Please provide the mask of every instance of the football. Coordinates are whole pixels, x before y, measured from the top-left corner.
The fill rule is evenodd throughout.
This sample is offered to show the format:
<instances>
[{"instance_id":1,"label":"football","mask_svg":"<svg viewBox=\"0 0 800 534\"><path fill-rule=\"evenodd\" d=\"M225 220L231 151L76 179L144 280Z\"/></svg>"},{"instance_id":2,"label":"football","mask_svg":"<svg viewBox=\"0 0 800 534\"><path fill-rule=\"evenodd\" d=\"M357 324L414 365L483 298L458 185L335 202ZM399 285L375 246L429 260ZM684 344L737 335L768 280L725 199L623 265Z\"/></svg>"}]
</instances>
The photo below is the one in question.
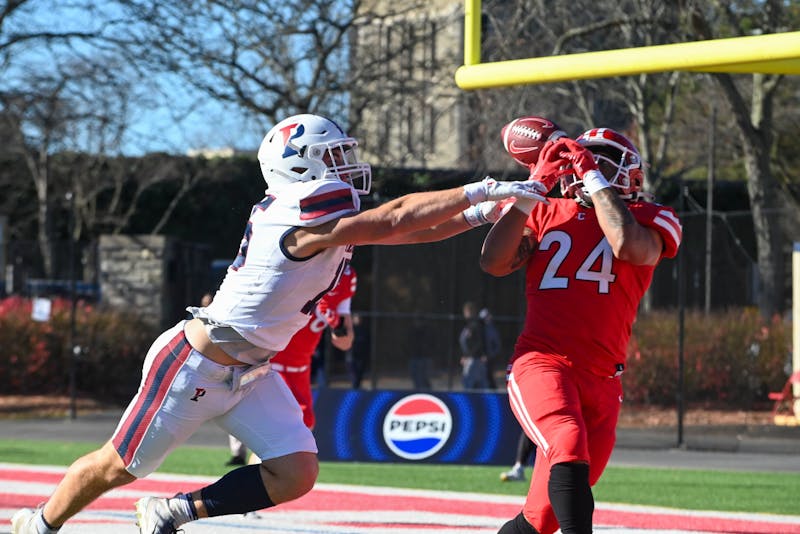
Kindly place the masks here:
<instances>
[{"instance_id":1,"label":"football","mask_svg":"<svg viewBox=\"0 0 800 534\"><path fill-rule=\"evenodd\" d=\"M526 168L537 162L541 151L547 141L567 136L556 124L545 118L537 116L525 116L513 120L501 128L501 135L504 148L513 159Z\"/></svg>"}]
</instances>

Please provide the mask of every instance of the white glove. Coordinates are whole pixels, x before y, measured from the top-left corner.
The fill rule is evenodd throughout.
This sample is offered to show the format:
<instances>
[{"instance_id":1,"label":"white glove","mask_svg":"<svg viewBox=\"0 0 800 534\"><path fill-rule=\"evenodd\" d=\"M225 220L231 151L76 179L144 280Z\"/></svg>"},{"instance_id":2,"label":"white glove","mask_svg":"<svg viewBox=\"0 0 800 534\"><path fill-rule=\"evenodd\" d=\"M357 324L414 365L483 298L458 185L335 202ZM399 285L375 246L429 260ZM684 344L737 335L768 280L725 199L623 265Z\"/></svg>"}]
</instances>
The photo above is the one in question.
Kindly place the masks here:
<instances>
[{"instance_id":1,"label":"white glove","mask_svg":"<svg viewBox=\"0 0 800 534\"><path fill-rule=\"evenodd\" d=\"M514 198L510 198L500 201L485 201L465 209L462 213L467 223L474 228L485 224L492 224L496 222L507 212L512 208Z\"/></svg>"},{"instance_id":2,"label":"white glove","mask_svg":"<svg viewBox=\"0 0 800 534\"><path fill-rule=\"evenodd\" d=\"M515 197L518 199L529 199L549 203L546 198L547 191L544 185L540 182L528 180L526 181L497 181L492 178L487 176L483 181L467 184L463 186L465 194L471 205L475 205L481 202L493 200L502 200L511 197Z\"/></svg>"}]
</instances>

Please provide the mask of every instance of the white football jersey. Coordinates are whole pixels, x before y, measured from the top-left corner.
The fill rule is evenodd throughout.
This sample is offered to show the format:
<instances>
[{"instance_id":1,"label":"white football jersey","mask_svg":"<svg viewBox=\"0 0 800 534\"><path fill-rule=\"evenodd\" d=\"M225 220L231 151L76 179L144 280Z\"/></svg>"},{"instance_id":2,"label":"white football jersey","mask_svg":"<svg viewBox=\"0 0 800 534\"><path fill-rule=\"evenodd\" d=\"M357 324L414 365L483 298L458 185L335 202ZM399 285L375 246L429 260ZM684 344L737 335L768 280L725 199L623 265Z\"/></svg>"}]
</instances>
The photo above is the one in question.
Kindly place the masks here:
<instances>
[{"instance_id":1,"label":"white football jersey","mask_svg":"<svg viewBox=\"0 0 800 534\"><path fill-rule=\"evenodd\" d=\"M296 259L283 248L283 239L293 228L315 226L357 212L360 206L358 195L349 185L339 180L324 180L300 182L283 187L266 197L253 207L237 257L229 268L224 279L211 304L201 311L212 321L232 327L250 343L267 350L278 351L284 349L295 332L304 326L315 309L317 301L335 286L339 277L352 256L353 245L326 249L310 257Z\"/></svg>"}]
</instances>

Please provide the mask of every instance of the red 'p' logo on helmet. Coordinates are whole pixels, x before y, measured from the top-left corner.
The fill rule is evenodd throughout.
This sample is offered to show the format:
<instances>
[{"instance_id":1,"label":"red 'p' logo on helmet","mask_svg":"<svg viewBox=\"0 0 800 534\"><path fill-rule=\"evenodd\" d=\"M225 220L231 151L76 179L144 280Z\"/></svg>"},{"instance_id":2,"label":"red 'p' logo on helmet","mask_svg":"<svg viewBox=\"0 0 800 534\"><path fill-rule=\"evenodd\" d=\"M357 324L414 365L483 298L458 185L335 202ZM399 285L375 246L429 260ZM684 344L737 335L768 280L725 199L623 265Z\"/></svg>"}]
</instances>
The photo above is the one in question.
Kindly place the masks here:
<instances>
[{"instance_id":1,"label":"red 'p' logo on helmet","mask_svg":"<svg viewBox=\"0 0 800 534\"><path fill-rule=\"evenodd\" d=\"M282 137L282 144L284 145L285 149L282 155L283 158L300 153L300 148L292 143L291 140L299 137L303 135L305 131L305 127L300 123L292 123L280 128L278 132Z\"/></svg>"}]
</instances>

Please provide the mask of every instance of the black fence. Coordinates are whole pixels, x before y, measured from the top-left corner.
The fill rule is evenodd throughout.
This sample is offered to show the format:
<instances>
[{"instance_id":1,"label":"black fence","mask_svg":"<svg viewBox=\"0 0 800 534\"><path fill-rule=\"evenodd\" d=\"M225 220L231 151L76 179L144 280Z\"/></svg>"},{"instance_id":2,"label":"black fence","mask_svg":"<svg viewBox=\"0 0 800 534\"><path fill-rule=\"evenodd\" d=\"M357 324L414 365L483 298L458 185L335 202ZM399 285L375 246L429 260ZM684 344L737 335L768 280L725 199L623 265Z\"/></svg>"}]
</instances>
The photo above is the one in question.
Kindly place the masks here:
<instances>
[{"instance_id":1,"label":"black fence","mask_svg":"<svg viewBox=\"0 0 800 534\"><path fill-rule=\"evenodd\" d=\"M435 388L456 389L460 387L460 356L457 340L463 321L461 310L466 300L491 310L500 333L504 354L510 354L525 314L524 273L520 271L499 279L483 273L478 266L479 252L487 229L480 228L441 242L406 246L366 246L357 248L352 262L358 276L358 290L353 302L353 310L361 319L355 352L344 354L327 347L323 352L325 377L331 383L349 384L351 362L362 362L367 369L363 379L366 386L412 388L426 376ZM749 212L713 218L712 266L706 266L705 213L682 213L684 240L681 252L685 257L686 301L687 308L702 309L704 305L706 269L712 269L711 306L715 309L754 305L756 295L754 238ZM34 297L71 295L73 290L78 298L100 302L104 299L99 289L103 268L98 261L96 243L80 243L71 251L68 243L54 243L51 247L54 268L51 278L45 276L38 244L30 240L7 243L4 284L0 293ZM217 285L226 261L209 259L206 277L180 278L180 289L168 282L165 291L177 290L173 295L167 324L181 318L185 306L199 302L200 296ZM664 260L656 271L652 285L643 305L643 309L675 309L678 304L677 260ZM499 381L503 378L505 363L505 358L493 364ZM198 261L198 255L185 254L186 261Z\"/></svg>"}]
</instances>

